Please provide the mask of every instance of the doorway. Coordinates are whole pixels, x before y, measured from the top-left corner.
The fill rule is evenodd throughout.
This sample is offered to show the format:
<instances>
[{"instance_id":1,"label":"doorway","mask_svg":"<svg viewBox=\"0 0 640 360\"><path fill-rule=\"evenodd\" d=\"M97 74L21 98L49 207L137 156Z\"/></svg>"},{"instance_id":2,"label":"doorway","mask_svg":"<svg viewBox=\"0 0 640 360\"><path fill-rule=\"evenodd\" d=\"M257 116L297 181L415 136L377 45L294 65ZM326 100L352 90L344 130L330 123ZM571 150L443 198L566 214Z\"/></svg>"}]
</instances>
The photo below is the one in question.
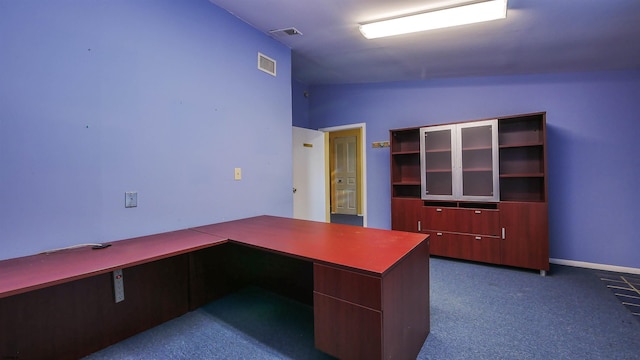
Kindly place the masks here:
<instances>
[{"instance_id":1,"label":"doorway","mask_svg":"<svg viewBox=\"0 0 640 360\"><path fill-rule=\"evenodd\" d=\"M362 226L367 227L366 170L366 123L361 123L313 130L293 127L293 191L294 201L293 212L294 218ZM360 155L356 157L357 166L360 170L358 196L356 200L356 215L333 214L330 210L331 201L330 180L331 167L329 163L330 153L329 136L333 133L338 133L345 130L355 130L358 134L360 140L355 143ZM326 139L323 144L321 138Z\"/></svg>"},{"instance_id":2,"label":"doorway","mask_svg":"<svg viewBox=\"0 0 640 360\"><path fill-rule=\"evenodd\" d=\"M330 212L330 222L361 226L366 226L366 170L365 123L318 129L329 133L329 149L328 153L329 159L329 178L330 184L329 188L328 205Z\"/></svg>"}]
</instances>

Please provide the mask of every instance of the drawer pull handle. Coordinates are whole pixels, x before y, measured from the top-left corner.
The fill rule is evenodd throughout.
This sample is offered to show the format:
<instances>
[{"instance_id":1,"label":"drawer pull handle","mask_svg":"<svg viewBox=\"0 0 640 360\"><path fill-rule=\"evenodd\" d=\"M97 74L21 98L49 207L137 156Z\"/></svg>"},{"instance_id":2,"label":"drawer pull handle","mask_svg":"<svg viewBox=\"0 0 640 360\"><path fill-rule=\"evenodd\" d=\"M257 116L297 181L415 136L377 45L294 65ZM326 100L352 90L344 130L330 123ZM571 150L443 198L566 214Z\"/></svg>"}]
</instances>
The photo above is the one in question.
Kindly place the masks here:
<instances>
[{"instance_id":1,"label":"drawer pull handle","mask_svg":"<svg viewBox=\"0 0 640 360\"><path fill-rule=\"evenodd\" d=\"M475 213L476 214L481 214L481 211L480 210L476 210Z\"/></svg>"},{"instance_id":2,"label":"drawer pull handle","mask_svg":"<svg viewBox=\"0 0 640 360\"><path fill-rule=\"evenodd\" d=\"M480 240L483 238L479 236L477 236L476 235L475 240Z\"/></svg>"},{"instance_id":3,"label":"drawer pull handle","mask_svg":"<svg viewBox=\"0 0 640 360\"><path fill-rule=\"evenodd\" d=\"M443 234L442 232L439 232L435 235L440 236L444 235Z\"/></svg>"},{"instance_id":4,"label":"drawer pull handle","mask_svg":"<svg viewBox=\"0 0 640 360\"><path fill-rule=\"evenodd\" d=\"M437 208L436 211L438 212L442 212L442 208Z\"/></svg>"},{"instance_id":5,"label":"drawer pull handle","mask_svg":"<svg viewBox=\"0 0 640 360\"><path fill-rule=\"evenodd\" d=\"M421 226L421 221L418 221L417 224L418 232L421 232L422 231Z\"/></svg>"}]
</instances>

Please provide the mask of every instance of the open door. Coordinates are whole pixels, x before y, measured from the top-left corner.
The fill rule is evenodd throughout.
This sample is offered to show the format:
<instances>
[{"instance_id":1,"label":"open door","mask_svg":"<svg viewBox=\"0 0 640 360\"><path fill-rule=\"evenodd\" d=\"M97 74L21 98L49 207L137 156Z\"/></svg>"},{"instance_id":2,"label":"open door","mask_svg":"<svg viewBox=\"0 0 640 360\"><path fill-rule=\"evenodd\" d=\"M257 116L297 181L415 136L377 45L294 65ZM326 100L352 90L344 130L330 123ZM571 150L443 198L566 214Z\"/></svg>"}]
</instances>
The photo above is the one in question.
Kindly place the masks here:
<instances>
[{"instance_id":1,"label":"open door","mask_svg":"<svg viewBox=\"0 0 640 360\"><path fill-rule=\"evenodd\" d=\"M328 222L328 213L326 203L327 194L326 167L327 159L325 153L325 132L297 127L293 127L293 142L292 146L293 156L293 217L298 219Z\"/></svg>"}]
</instances>

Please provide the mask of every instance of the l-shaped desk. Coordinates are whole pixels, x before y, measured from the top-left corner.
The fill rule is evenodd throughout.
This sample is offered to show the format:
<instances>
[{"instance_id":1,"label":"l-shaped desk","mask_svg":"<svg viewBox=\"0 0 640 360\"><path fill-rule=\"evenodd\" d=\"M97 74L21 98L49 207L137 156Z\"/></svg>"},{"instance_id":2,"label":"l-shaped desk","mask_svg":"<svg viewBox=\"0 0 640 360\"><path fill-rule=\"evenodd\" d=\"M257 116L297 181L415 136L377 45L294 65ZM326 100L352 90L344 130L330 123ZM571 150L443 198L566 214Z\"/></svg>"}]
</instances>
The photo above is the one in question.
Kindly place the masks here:
<instances>
[{"instance_id":1,"label":"l-shaped desk","mask_svg":"<svg viewBox=\"0 0 640 360\"><path fill-rule=\"evenodd\" d=\"M313 305L315 347L341 359L407 359L416 357L430 330L429 297L429 243L426 235L266 216L260 216L183 230L112 242L110 247L98 250L87 247L0 261L0 359L59 358L78 358L190 311L248 285L256 285L309 304ZM125 301L115 303L112 271L123 269Z\"/></svg>"}]
</instances>

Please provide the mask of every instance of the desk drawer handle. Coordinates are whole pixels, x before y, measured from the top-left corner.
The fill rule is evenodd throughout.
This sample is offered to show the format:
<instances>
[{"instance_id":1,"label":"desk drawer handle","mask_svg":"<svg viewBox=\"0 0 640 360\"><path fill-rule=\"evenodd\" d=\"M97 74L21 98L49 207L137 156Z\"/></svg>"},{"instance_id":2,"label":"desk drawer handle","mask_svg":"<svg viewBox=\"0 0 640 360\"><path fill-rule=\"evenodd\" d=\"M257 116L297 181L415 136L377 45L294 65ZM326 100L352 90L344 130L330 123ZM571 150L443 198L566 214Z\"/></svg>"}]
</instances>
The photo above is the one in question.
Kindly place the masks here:
<instances>
[{"instance_id":1,"label":"desk drawer handle","mask_svg":"<svg viewBox=\"0 0 640 360\"><path fill-rule=\"evenodd\" d=\"M475 240L480 240L483 238L479 236L477 236L476 235Z\"/></svg>"},{"instance_id":2,"label":"desk drawer handle","mask_svg":"<svg viewBox=\"0 0 640 360\"><path fill-rule=\"evenodd\" d=\"M476 210L475 213L476 214L481 214L481 211L480 210Z\"/></svg>"},{"instance_id":3,"label":"desk drawer handle","mask_svg":"<svg viewBox=\"0 0 640 360\"><path fill-rule=\"evenodd\" d=\"M441 236L444 234L441 232L436 233L437 236Z\"/></svg>"},{"instance_id":4,"label":"desk drawer handle","mask_svg":"<svg viewBox=\"0 0 640 360\"><path fill-rule=\"evenodd\" d=\"M437 207L436 212L442 212L443 211L442 208L438 208Z\"/></svg>"}]
</instances>

